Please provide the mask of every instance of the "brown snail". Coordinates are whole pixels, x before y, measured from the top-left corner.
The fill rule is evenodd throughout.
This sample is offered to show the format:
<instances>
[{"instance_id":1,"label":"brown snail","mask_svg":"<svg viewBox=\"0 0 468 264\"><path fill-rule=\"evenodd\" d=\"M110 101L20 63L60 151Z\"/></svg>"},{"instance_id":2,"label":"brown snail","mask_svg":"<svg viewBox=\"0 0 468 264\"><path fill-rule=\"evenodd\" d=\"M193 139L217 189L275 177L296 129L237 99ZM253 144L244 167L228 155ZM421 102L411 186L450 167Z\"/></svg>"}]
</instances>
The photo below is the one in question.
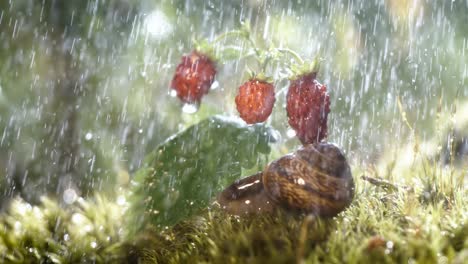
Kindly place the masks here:
<instances>
[{"instance_id":1,"label":"brown snail","mask_svg":"<svg viewBox=\"0 0 468 264\"><path fill-rule=\"evenodd\" d=\"M329 217L334 216L345 209L352 201L354 194L354 183L349 165L342 151L335 144L322 142L303 147L291 154L286 155L268 165L264 171L237 181L223 191L218 197L218 202L228 213L237 214L264 212L272 212L277 208L314 214Z\"/></svg>"}]
</instances>

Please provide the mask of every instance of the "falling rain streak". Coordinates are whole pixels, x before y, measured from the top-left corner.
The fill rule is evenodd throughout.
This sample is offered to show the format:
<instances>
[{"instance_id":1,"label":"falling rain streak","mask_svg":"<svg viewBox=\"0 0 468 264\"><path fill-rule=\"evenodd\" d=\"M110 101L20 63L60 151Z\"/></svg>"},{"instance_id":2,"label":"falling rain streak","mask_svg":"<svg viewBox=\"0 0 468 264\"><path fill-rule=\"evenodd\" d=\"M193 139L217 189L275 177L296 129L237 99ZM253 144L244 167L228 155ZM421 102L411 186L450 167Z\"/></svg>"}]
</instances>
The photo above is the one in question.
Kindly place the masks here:
<instances>
[{"instance_id":1,"label":"falling rain streak","mask_svg":"<svg viewBox=\"0 0 468 264\"><path fill-rule=\"evenodd\" d=\"M19 216L34 215L39 219L44 219L37 206L51 197L59 201L60 208L81 207L70 215L70 224L80 230L59 235L66 243L100 229L85 217L84 204L98 207L107 199L125 210L131 203L126 192L135 185L136 172L147 165L147 155L188 128L214 116L221 115L238 128L246 125L239 117L235 99L241 85L255 77L270 77L276 95L272 112L263 123L273 129L246 148L253 160L242 160L237 152L219 154L216 159L234 161L215 169L221 185L225 173L239 167L237 179L249 172L262 170L268 162L300 147L299 134L289 125L286 98L291 79L300 69L290 66L298 61L292 51L309 63L316 58L319 65L317 80L326 86L330 101L327 140L340 146L353 166L395 179L400 172L411 169L420 154L429 157L431 166L466 165L468 152L468 1L391 0L285 1L248 0L241 1L163 0L129 1L125 0L49 1L20 0L0 2L0 212L16 204ZM206 51L215 59L216 75L200 101L181 102L171 83L181 59L197 49ZM223 141L233 135L209 135L213 142L193 137L161 163L193 166L190 171L198 171L208 162L198 155L205 150L193 148L200 141L211 147L230 143L239 145L245 135L241 134L230 142ZM164 202L170 205L183 195L175 188L183 179L181 172L167 177ZM269 138L268 154L256 156L255 148L262 138ZM92 238L83 247L100 250L105 242ZM26 226L15 220L11 229L19 234ZM385 250L390 252L399 248L391 241L385 241ZM205 182L201 180L189 190L201 189ZM249 26L249 36L235 31ZM217 195L214 189L203 192L211 198ZM116 241L123 231L119 230L109 240ZM306 185L300 177L296 184ZM181 153L192 153L187 157L180 157ZM217 43L209 49L206 43ZM155 203L145 196L147 204ZM197 205L192 201L184 201L189 205ZM232 32L218 39L219 34ZM248 135L255 129L249 126ZM393 175L386 169L392 166ZM253 110L247 102L246 110ZM263 70L269 76L260 76ZM164 215L157 209L154 214ZM241 168L240 163L251 166Z\"/></svg>"}]
</instances>

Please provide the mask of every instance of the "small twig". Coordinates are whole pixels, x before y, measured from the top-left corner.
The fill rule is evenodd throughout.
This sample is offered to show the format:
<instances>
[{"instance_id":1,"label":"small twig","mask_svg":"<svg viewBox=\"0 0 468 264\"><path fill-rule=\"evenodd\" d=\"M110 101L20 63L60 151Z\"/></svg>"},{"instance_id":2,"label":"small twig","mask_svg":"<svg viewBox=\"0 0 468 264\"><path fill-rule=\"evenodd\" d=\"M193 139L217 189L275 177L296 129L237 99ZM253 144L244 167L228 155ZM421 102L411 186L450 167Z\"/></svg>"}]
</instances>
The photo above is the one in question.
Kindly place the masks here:
<instances>
[{"instance_id":1,"label":"small twig","mask_svg":"<svg viewBox=\"0 0 468 264\"><path fill-rule=\"evenodd\" d=\"M399 95L397 98L397 104L403 121L409 129L413 132L414 132L414 130L412 126L410 124L407 118L407 114L403 107Z\"/></svg>"},{"instance_id":2,"label":"small twig","mask_svg":"<svg viewBox=\"0 0 468 264\"><path fill-rule=\"evenodd\" d=\"M396 191L401 188L401 189L408 190L406 191L412 190L412 188L408 186L400 186L392 183L387 180L378 178L371 177L363 175L360 178L378 187L380 187Z\"/></svg>"},{"instance_id":3,"label":"small twig","mask_svg":"<svg viewBox=\"0 0 468 264\"><path fill-rule=\"evenodd\" d=\"M234 31L229 31L222 34L215 38L212 43L216 43L228 37L235 36L241 36L246 33L241 30L232 30Z\"/></svg>"}]
</instances>

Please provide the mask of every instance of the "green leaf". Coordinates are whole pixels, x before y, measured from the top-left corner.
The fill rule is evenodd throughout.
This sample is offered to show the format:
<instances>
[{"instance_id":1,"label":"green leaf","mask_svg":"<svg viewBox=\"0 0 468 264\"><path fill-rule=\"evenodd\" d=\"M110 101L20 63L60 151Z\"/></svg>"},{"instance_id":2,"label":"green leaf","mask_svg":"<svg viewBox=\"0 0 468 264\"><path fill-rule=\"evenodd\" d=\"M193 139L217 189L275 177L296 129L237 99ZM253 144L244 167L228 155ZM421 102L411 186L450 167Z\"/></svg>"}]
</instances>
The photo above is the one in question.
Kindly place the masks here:
<instances>
[{"instance_id":1,"label":"green leaf","mask_svg":"<svg viewBox=\"0 0 468 264\"><path fill-rule=\"evenodd\" d=\"M148 222L160 227L174 224L180 220L188 217L209 205L215 195L227 186L240 177L242 168L249 168L255 165L260 154L268 154L270 150L269 143L275 140L271 128L264 125L252 125L248 126L235 120L221 116L213 116L194 125L170 138L158 147L146 157L144 166L135 175L131 200L132 204L130 215L134 228L138 229Z\"/></svg>"}]
</instances>

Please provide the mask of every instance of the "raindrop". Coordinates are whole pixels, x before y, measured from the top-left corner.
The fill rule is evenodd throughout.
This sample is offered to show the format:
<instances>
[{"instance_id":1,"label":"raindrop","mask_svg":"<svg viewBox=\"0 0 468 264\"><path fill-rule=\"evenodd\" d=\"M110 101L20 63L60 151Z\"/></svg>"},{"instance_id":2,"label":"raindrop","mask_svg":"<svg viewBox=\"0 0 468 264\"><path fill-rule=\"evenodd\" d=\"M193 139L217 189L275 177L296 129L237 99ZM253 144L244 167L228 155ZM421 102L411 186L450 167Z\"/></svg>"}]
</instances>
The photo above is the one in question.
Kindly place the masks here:
<instances>
[{"instance_id":1,"label":"raindrop","mask_svg":"<svg viewBox=\"0 0 468 264\"><path fill-rule=\"evenodd\" d=\"M27 212L32 210L32 206L30 204L26 203L21 203L16 206L18 208L16 208L20 215L25 215Z\"/></svg>"},{"instance_id":2,"label":"raindrop","mask_svg":"<svg viewBox=\"0 0 468 264\"><path fill-rule=\"evenodd\" d=\"M82 215L78 213L74 213L72 216L71 220L74 224L78 225L82 225L84 222L85 221L85 217Z\"/></svg>"},{"instance_id":3,"label":"raindrop","mask_svg":"<svg viewBox=\"0 0 468 264\"><path fill-rule=\"evenodd\" d=\"M182 110L184 113L191 114L196 113L198 111L199 107L197 104L184 104L182 108Z\"/></svg>"},{"instance_id":4,"label":"raindrop","mask_svg":"<svg viewBox=\"0 0 468 264\"><path fill-rule=\"evenodd\" d=\"M126 201L125 196L121 195L117 198L117 204L121 206L125 205L126 203Z\"/></svg>"},{"instance_id":5,"label":"raindrop","mask_svg":"<svg viewBox=\"0 0 468 264\"><path fill-rule=\"evenodd\" d=\"M93 227L90 225L86 225L83 229L85 233L92 231Z\"/></svg>"},{"instance_id":6,"label":"raindrop","mask_svg":"<svg viewBox=\"0 0 468 264\"><path fill-rule=\"evenodd\" d=\"M90 245L93 249L97 247L97 243L94 241L90 243Z\"/></svg>"},{"instance_id":7,"label":"raindrop","mask_svg":"<svg viewBox=\"0 0 468 264\"><path fill-rule=\"evenodd\" d=\"M296 131L290 128L286 131L286 134L288 138L292 138L295 137L296 133Z\"/></svg>"},{"instance_id":8,"label":"raindrop","mask_svg":"<svg viewBox=\"0 0 468 264\"><path fill-rule=\"evenodd\" d=\"M93 138L93 134L89 132L87 132L85 136L85 140L88 141L92 139Z\"/></svg>"},{"instance_id":9,"label":"raindrop","mask_svg":"<svg viewBox=\"0 0 468 264\"><path fill-rule=\"evenodd\" d=\"M177 92L174 90L170 90L170 93L169 93L171 97L176 97L177 96Z\"/></svg>"},{"instance_id":10,"label":"raindrop","mask_svg":"<svg viewBox=\"0 0 468 264\"><path fill-rule=\"evenodd\" d=\"M22 226L20 222L18 221L16 221L14 225L14 229L17 231L20 231L21 230L21 226Z\"/></svg>"},{"instance_id":11,"label":"raindrop","mask_svg":"<svg viewBox=\"0 0 468 264\"><path fill-rule=\"evenodd\" d=\"M155 39L162 39L166 37L173 31L173 27L172 25L165 14L161 11L160 10L156 10L146 17L145 22L145 26L148 33Z\"/></svg>"},{"instance_id":12,"label":"raindrop","mask_svg":"<svg viewBox=\"0 0 468 264\"><path fill-rule=\"evenodd\" d=\"M66 189L63 194L63 199L65 203L70 204L74 203L78 197L78 196L75 190L70 188L68 189Z\"/></svg>"},{"instance_id":13,"label":"raindrop","mask_svg":"<svg viewBox=\"0 0 468 264\"><path fill-rule=\"evenodd\" d=\"M393 249L394 243L392 241L388 241L386 244L386 247L389 249Z\"/></svg>"},{"instance_id":14,"label":"raindrop","mask_svg":"<svg viewBox=\"0 0 468 264\"><path fill-rule=\"evenodd\" d=\"M305 185L305 183L304 179L300 178L297 180L297 184L301 185Z\"/></svg>"},{"instance_id":15,"label":"raindrop","mask_svg":"<svg viewBox=\"0 0 468 264\"><path fill-rule=\"evenodd\" d=\"M210 89L213 90L220 88L219 87L219 82L215 80L212 84Z\"/></svg>"}]
</instances>

